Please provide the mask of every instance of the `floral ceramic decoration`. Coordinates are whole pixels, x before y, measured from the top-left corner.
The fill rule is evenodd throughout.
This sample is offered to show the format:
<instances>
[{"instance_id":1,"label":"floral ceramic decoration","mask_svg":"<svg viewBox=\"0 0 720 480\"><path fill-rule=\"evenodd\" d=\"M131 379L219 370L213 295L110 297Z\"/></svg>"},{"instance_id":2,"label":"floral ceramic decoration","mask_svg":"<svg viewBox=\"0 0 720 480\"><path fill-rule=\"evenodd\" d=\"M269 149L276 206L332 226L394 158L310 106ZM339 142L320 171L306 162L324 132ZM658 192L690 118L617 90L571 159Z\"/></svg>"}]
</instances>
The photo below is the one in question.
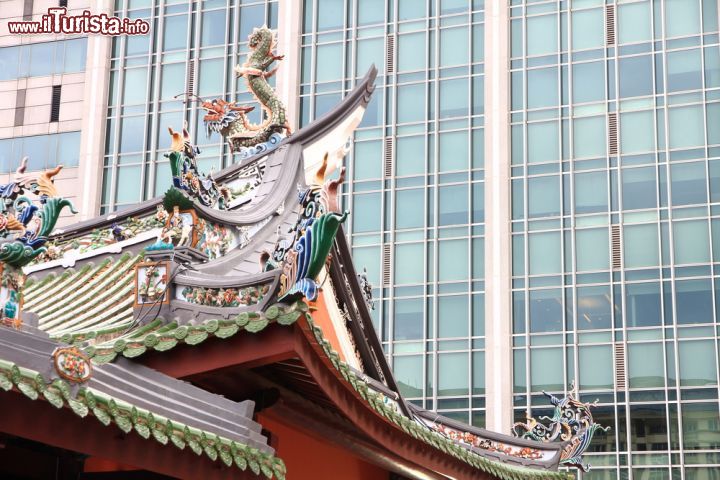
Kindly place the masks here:
<instances>
[{"instance_id":1,"label":"floral ceramic decoration","mask_svg":"<svg viewBox=\"0 0 720 480\"><path fill-rule=\"evenodd\" d=\"M56 371L61 377L76 383L83 383L90 379L92 372L92 365L87 355L76 347L69 347L65 348L59 348L54 351L53 356L53 363Z\"/></svg>"}]
</instances>

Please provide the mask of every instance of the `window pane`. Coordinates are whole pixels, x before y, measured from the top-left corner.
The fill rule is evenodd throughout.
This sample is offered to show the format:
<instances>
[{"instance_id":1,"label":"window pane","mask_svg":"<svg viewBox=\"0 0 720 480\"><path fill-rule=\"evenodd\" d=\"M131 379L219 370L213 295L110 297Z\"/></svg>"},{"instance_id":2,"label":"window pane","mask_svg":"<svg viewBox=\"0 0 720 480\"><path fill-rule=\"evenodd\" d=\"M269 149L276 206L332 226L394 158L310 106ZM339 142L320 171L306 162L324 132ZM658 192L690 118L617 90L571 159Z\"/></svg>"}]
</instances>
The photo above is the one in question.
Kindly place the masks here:
<instances>
[{"instance_id":1,"label":"window pane","mask_svg":"<svg viewBox=\"0 0 720 480\"><path fill-rule=\"evenodd\" d=\"M0 81L5 80L14 79L18 77L18 73L20 57L20 47L5 47L0 49Z\"/></svg>"},{"instance_id":2,"label":"window pane","mask_svg":"<svg viewBox=\"0 0 720 480\"><path fill-rule=\"evenodd\" d=\"M398 137L396 143L396 161L397 159L396 172L397 176L417 175L425 173L425 137L421 136L414 136L412 137Z\"/></svg>"},{"instance_id":3,"label":"window pane","mask_svg":"<svg viewBox=\"0 0 720 480\"><path fill-rule=\"evenodd\" d=\"M547 290L531 290L529 303L530 329L531 333L544 332L557 332L562 331L562 298L560 289L551 289Z\"/></svg>"},{"instance_id":4,"label":"window pane","mask_svg":"<svg viewBox=\"0 0 720 480\"><path fill-rule=\"evenodd\" d=\"M584 271L605 270L609 269L609 240L607 227L599 229L584 229L576 231L576 260L578 272Z\"/></svg>"},{"instance_id":5,"label":"window pane","mask_svg":"<svg viewBox=\"0 0 720 480\"><path fill-rule=\"evenodd\" d=\"M468 96L468 88L467 79L456 79L452 80L440 81L440 118L446 118L460 116L467 116L469 103Z\"/></svg>"},{"instance_id":6,"label":"window pane","mask_svg":"<svg viewBox=\"0 0 720 480\"><path fill-rule=\"evenodd\" d=\"M529 109L555 106L558 105L558 67L552 67L549 68L536 69L527 71L528 105Z\"/></svg>"},{"instance_id":7,"label":"window pane","mask_svg":"<svg viewBox=\"0 0 720 480\"><path fill-rule=\"evenodd\" d=\"M671 165L671 182L672 204L675 206L693 204L701 204L707 202L706 179L706 169L705 162L691 162Z\"/></svg>"},{"instance_id":8,"label":"window pane","mask_svg":"<svg viewBox=\"0 0 720 480\"><path fill-rule=\"evenodd\" d=\"M682 415L683 447L688 450L699 449L716 449L720 448L720 439L717 433L720 428L720 421L717 402L711 403L686 403L682 404ZM710 475L704 476L700 470L697 476L691 480L712 479L711 471L706 472ZM717 472L715 467L711 467L713 471ZM692 469L686 469L688 473ZM686 479L689 477L686 473Z\"/></svg>"},{"instance_id":9,"label":"window pane","mask_svg":"<svg viewBox=\"0 0 720 480\"><path fill-rule=\"evenodd\" d=\"M532 391L550 390L548 391L561 390L564 388L563 359L563 351L558 348L554 348L536 349L531 350L530 369L531 367L531 387Z\"/></svg>"},{"instance_id":10,"label":"window pane","mask_svg":"<svg viewBox=\"0 0 720 480\"><path fill-rule=\"evenodd\" d=\"M356 71L357 75L364 75L373 63L380 71L384 66L384 57L385 47L384 38L374 38L376 39L359 40L357 43ZM424 58L424 55L415 55L423 58ZM378 73L382 74L382 70Z\"/></svg>"},{"instance_id":11,"label":"window pane","mask_svg":"<svg viewBox=\"0 0 720 480\"><path fill-rule=\"evenodd\" d=\"M456 132L440 133L439 158L439 169L441 172L455 170L464 170L468 169L468 135L467 131L460 131Z\"/></svg>"},{"instance_id":12,"label":"window pane","mask_svg":"<svg viewBox=\"0 0 720 480\"><path fill-rule=\"evenodd\" d=\"M551 176L528 178L528 197L529 217L535 217L556 216L560 214L560 193L559 176Z\"/></svg>"},{"instance_id":13,"label":"window pane","mask_svg":"<svg viewBox=\"0 0 720 480\"><path fill-rule=\"evenodd\" d=\"M667 418L665 405L630 405L631 448L635 451L645 451L668 450L667 431ZM670 476L666 467L665 468L643 469L633 469L633 477L639 480L670 480Z\"/></svg>"},{"instance_id":14,"label":"window pane","mask_svg":"<svg viewBox=\"0 0 720 480\"><path fill-rule=\"evenodd\" d=\"M655 142L654 111L642 111L638 112L620 113L621 152L624 154L653 151L655 147Z\"/></svg>"},{"instance_id":15,"label":"window pane","mask_svg":"<svg viewBox=\"0 0 720 480\"><path fill-rule=\"evenodd\" d=\"M467 296L444 296L438 298L438 338L461 337L465 337L469 336L468 307L468 300Z\"/></svg>"},{"instance_id":16,"label":"window pane","mask_svg":"<svg viewBox=\"0 0 720 480\"><path fill-rule=\"evenodd\" d=\"M700 8L698 0L665 0L666 36L671 37L685 35L691 35L700 33Z\"/></svg>"},{"instance_id":17,"label":"window pane","mask_svg":"<svg viewBox=\"0 0 720 480\"><path fill-rule=\"evenodd\" d=\"M396 217L395 222L398 229L423 227L424 223L424 208L421 207L424 205L424 190L420 189L412 189L408 190L400 190L396 192Z\"/></svg>"},{"instance_id":18,"label":"window pane","mask_svg":"<svg viewBox=\"0 0 720 480\"><path fill-rule=\"evenodd\" d=\"M222 95L224 90L223 85L223 80L225 76L223 71L224 67L224 59L213 59L211 60L203 60L200 62L199 83L199 95L204 96Z\"/></svg>"},{"instance_id":19,"label":"window pane","mask_svg":"<svg viewBox=\"0 0 720 480\"><path fill-rule=\"evenodd\" d=\"M265 22L265 5L253 5L251 6L243 6L240 10L240 19L239 42L247 42L250 35L251 35L253 28L260 26ZM321 28L324 18L320 18L318 21L318 27ZM325 14L325 9L320 11ZM320 2L324 4L325 2Z\"/></svg>"},{"instance_id":20,"label":"window pane","mask_svg":"<svg viewBox=\"0 0 720 480\"><path fill-rule=\"evenodd\" d=\"M122 185L124 187L116 189L116 201L118 204L139 202L141 199L141 188L142 184L141 179L141 166L137 165L133 166L118 167L117 178L118 185Z\"/></svg>"},{"instance_id":21,"label":"window pane","mask_svg":"<svg viewBox=\"0 0 720 480\"><path fill-rule=\"evenodd\" d=\"M720 86L720 52L719 48L707 47L704 50L704 63L705 87L708 88L716 87Z\"/></svg>"},{"instance_id":22,"label":"window pane","mask_svg":"<svg viewBox=\"0 0 720 480\"><path fill-rule=\"evenodd\" d=\"M618 31L619 40L621 44L636 42L648 41L652 39L651 34L650 19L651 21L650 2L645 2L635 3L617 6L618 12Z\"/></svg>"},{"instance_id":23,"label":"window pane","mask_svg":"<svg viewBox=\"0 0 720 480\"><path fill-rule=\"evenodd\" d=\"M413 299L395 300L394 328L394 340L414 340L423 338L423 325L424 323L423 310L424 299L420 298Z\"/></svg>"},{"instance_id":24,"label":"window pane","mask_svg":"<svg viewBox=\"0 0 720 480\"><path fill-rule=\"evenodd\" d=\"M468 11L469 2L465 0L440 0L441 9L440 7L440 13L444 15L448 14L459 13Z\"/></svg>"},{"instance_id":25,"label":"window pane","mask_svg":"<svg viewBox=\"0 0 720 480\"><path fill-rule=\"evenodd\" d=\"M573 122L574 131L573 132L573 139L574 157L579 158L605 156L606 154L607 137L606 132L606 120L604 116L599 117L595 117L576 119Z\"/></svg>"},{"instance_id":26,"label":"window pane","mask_svg":"<svg viewBox=\"0 0 720 480\"><path fill-rule=\"evenodd\" d=\"M382 216L377 213L382 211L380 197L380 193L371 193L373 194L354 195L353 202L353 232L363 232L376 231L380 230L380 221Z\"/></svg>"},{"instance_id":27,"label":"window pane","mask_svg":"<svg viewBox=\"0 0 720 480\"><path fill-rule=\"evenodd\" d=\"M363 26L378 23L383 23L385 16L385 0L358 0L358 25Z\"/></svg>"},{"instance_id":28,"label":"window pane","mask_svg":"<svg viewBox=\"0 0 720 480\"><path fill-rule=\"evenodd\" d=\"M225 10L216 10L214 11L204 12L202 18L202 27L201 46L208 46L217 45L225 43L225 37L226 19Z\"/></svg>"},{"instance_id":29,"label":"window pane","mask_svg":"<svg viewBox=\"0 0 720 480\"><path fill-rule=\"evenodd\" d=\"M80 39L66 40L65 43L64 68L64 73L70 73L84 71L85 69L87 49L87 38L82 38Z\"/></svg>"},{"instance_id":30,"label":"window pane","mask_svg":"<svg viewBox=\"0 0 720 480\"><path fill-rule=\"evenodd\" d=\"M171 64L163 65L161 71L162 79L161 77L160 99L163 100L167 100L172 99L172 97L182 92L185 87L185 63L178 63L176 64Z\"/></svg>"},{"instance_id":31,"label":"window pane","mask_svg":"<svg viewBox=\"0 0 720 480\"><path fill-rule=\"evenodd\" d=\"M343 19L344 13L344 2L338 2L335 0L317 0L317 7L318 11L317 16L317 26L318 30L330 30L342 28L344 23Z\"/></svg>"},{"instance_id":32,"label":"window pane","mask_svg":"<svg viewBox=\"0 0 720 480\"><path fill-rule=\"evenodd\" d=\"M712 285L710 280L694 280L676 281L676 323L681 324L708 323L713 322L712 299Z\"/></svg>"},{"instance_id":33,"label":"window pane","mask_svg":"<svg viewBox=\"0 0 720 480\"><path fill-rule=\"evenodd\" d=\"M450 281L467 280L469 275L468 258L468 243L467 239L462 239L458 240L447 240L439 242L439 281Z\"/></svg>"},{"instance_id":34,"label":"window pane","mask_svg":"<svg viewBox=\"0 0 720 480\"><path fill-rule=\"evenodd\" d=\"M660 326L662 322L660 283L654 283L626 284L626 319L628 327Z\"/></svg>"},{"instance_id":35,"label":"window pane","mask_svg":"<svg viewBox=\"0 0 720 480\"><path fill-rule=\"evenodd\" d=\"M174 16L167 16L163 19L165 23L164 27L163 46L164 51L186 48L187 36L187 15L178 15Z\"/></svg>"},{"instance_id":36,"label":"window pane","mask_svg":"<svg viewBox=\"0 0 720 480\"><path fill-rule=\"evenodd\" d=\"M48 166L48 161L50 145L50 137L47 135L36 135L38 136L24 137L23 146L23 156L28 156L28 170L42 170Z\"/></svg>"},{"instance_id":37,"label":"window pane","mask_svg":"<svg viewBox=\"0 0 720 480\"><path fill-rule=\"evenodd\" d=\"M123 101L124 105L145 103L147 94L147 68L126 69L125 74L123 92Z\"/></svg>"},{"instance_id":38,"label":"window pane","mask_svg":"<svg viewBox=\"0 0 720 480\"><path fill-rule=\"evenodd\" d=\"M605 75L603 62L591 62L591 63L572 64L573 74L573 103L581 103L599 101L605 99Z\"/></svg>"},{"instance_id":39,"label":"window pane","mask_svg":"<svg viewBox=\"0 0 720 480\"><path fill-rule=\"evenodd\" d=\"M461 27L455 28L444 29L440 31L440 67L467 64L469 63L468 40L468 27Z\"/></svg>"},{"instance_id":40,"label":"window pane","mask_svg":"<svg viewBox=\"0 0 720 480\"><path fill-rule=\"evenodd\" d=\"M553 122L531 123L527 125L528 133L528 163L538 163L552 161L558 161L560 157L559 148L559 123L554 121Z\"/></svg>"},{"instance_id":41,"label":"window pane","mask_svg":"<svg viewBox=\"0 0 720 480\"><path fill-rule=\"evenodd\" d=\"M398 101L397 110L397 119L398 123L421 121L425 119L425 84L414 84L410 85L399 86L397 90Z\"/></svg>"},{"instance_id":42,"label":"window pane","mask_svg":"<svg viewBox=\"0 0 720 480\"><path fill-rule=\"evenodd\" d=\"M356 142L353 154L353 178L356 180L374 179L382 177L382 141Z\"/></svg>"},{"instance_id":43,"label":"window pane","mask_svg":"<svg viewBox=\"0 0 720 480\"><path fill-rule=\"evenodd\" d=\"M684 148L703 145L704 143L703 109L701 105L694 105L692 106L673 108L668 109L669 121L670 148Z\"/></svg>"},{"instance_id":44,"label":"window pane","mask_svg":"<svg viewBox=\"0 0 720 480\"><path fill-rule=\"evenodd\" d=\"M610 289L606 286L595 286L593 287L581 287L577 288L577 327L579 330L600 329L609 329L612 323L610 295Z\"/></svg>"},{"instance_id":45,"label":"window pane","mask_svg":"<svg viewBox=\"0 0 720 480\"><path fill-rule=\"evenodd\" d=\"M44 76L52 74L53 69L56 46L55 42L45 42L31 45L30 67L29 76Z\"/></svg>"},{"instance_id":46,"label":"window pane","mask_svg":"<svg viewBox=\"0 0 720 480\"><path fill-rule=\"evenodd\" d=\"M710 261L708 224L706 220L692 220L694 221L673 222L675 264L698 263L707 263Z\"/></svg>"},{"instance_id":47,"label":"window pane","mask_svg":"<svg viewBox=\"0 0 720 480\"><path fill-rule=\"evenodd\" d=\"M398 71L402 72L406 71L423 70L427 67L426 40L426 32L419 32L417 33L407 34L398 36L398 49L397 53ZM383 49L380 54L385 54Z\"/></svg>"},{"instance_id":48,"label":"window pane","mask_svg":"<svg viewBox=\"0 0 720 480\"><path fill-rule=\"evenodd\" d=\"M141 116L137 117L126 117L122 120L120 132L120 153L124 153L140 151L144 150L145 126L145 117ZM168 127L163 124L163 128Z\"/></svg>"},{"instance_id":49,"label":"window pane","mask_svg":"<svg viewBox=\"0 0 720 480\"><path fill-rule=\"evenodd\" d=\"M368 281L374 285L378 285L380 282L380 247L373 247L353 248L352 254L353 256L353 262L358 271L367 270Z\"/></svg>"},{"instance_id":50,"label":"window pane","mask_svg":"<svg viewBox=\"0 0 720 480\"><path fill-rule=\"evenodd\" d=\"M612 389L614 385L613 377L614 363L612 354L612 350L610 346L581 346L579 350L580 388L595 389Z\"/></svg>"},{"instance_id":51,"label":"window pane","mask_svg":"<svg viewBox=\"0 0 720 480\"><path fill-rule=\"evenodd\" d=\"M485 394L485 357L484 352L473 352L473 385L472 394Z\"/></svg>"},{"instance_id":52,"label":"window pane","mask_svg":"<svg viewBox=\"0 0 720 480\"><path fill-rule=\"evenodd\" d=\"M16 158L18 155L13 154L13 138L7 139L0 139L0 173L6 173L12 170L11 166L13 166L18 159Z\"/></svg>"},{"instance_id":53,"label":"window pane","mask_svg":"<svg viewBox=\"0 0 720 480\"><path fill-rule=\"evenodd\" d=\"M626 168L622 170L622 199L623 209L628 210L648 208L653 208L657 207L656 178L656 172L654 167L647 167L643 168Z\"/></svg>"},{"instance_id":54,"label":"window pane","mask_svg":"<svg viewBox=\"0 0 720 480\"><path fill-rule=\"evenodd\" d=\"M606 211L608 207L607 180L607 173L603 171L599 172L593 172L589 173L575 174L575 213L589 213Z\"/></svg>"},{"instance_id":55,"label":"window pane","mask_svg":"<svg viewBox=\"0 0 720 480\"><path fill-rule=\"evenodd\" d=\"M394 272L395 278L395 284L413 284L424 283L424 248L423 244L417 243L411 244L399 244L395 246L395 268Z\"/></svg>"},{"instance_id":56,"label":"window pane","mask_svg":"<svg viewBox=\"0 0 720 480\"><path fill-rule=\"evenodd\" d=\"M575 50L604 47L605 43L605 13L604 9L593 9L591 10L576 11L572 13L572 49Z\"/></svg>"},{"instance_id":57,"label":"window pane","mask_svg":"<svg viewBox=\"0 0 720 480\"><path fill-rule=\"evenodd\" d=\"M321 45L317 47L316 66L316 82L322 82L336 80L342 77L343 69L343 45L338 43L337 44Z\"/></svg>"},{"instance_id":58,"label":"window pane","mask_svg":"<svg viewBox=\"0 0 720 480\"><path fill-rule=\"evenodd\" d=\"M423 393L423 367L422 369L423 360L423 356L396 356L393 360L393 375L397 382L401 394L407 397L420 397Z\"/></svg>"},{"instance_id":59,"label":"window pane","mask_svg":"<svg viewBox=\"0 0 720 480\"><path fill-rule=\"evenodd\" d=\"M423 17L426 13L427 8L425 0L398 0L398 14L399 20L409 20Z\"/></svg>"},{"instance_id":60,"label":"window pane","mask_svg":"<svg viewBox=\"0 0 720 480\"><path fill-rule=\"evenodd\" d=\"M715 354L715 343L711 340L703 340L699 341L682 341L678 343L679 354L680 386L696 386L717 385L717 362Z\"/></svg>"},{"instance_id":61,"label":"window pane","mask_svg":"<svg viewBox=\"0 0 720 480\"><path fill-rule=\"evenodd\" d=\"M542 233L532 233L528 235L529 241L529 253L530 275L560 273L561 269L560 254L560 232L544 232Z\"/></svg>"},{"instance_id":62,"label":"window pane","mask_svg":"<svg viewBox=\"0 0 720 480\"><path fill-rule=\"evenodd\" d=\"M558 51L557 15L553 14L527 18L527 56L551 54Z\"/></svg>"},{"instance_id":63,"label":"window pane","mask_svg":"<svg viewBox=\"0 0 720 480\"><path fill-rule=\"evenodd\" d=\"M659 257L659 250L657 234L657 226L652 223L647 225L641 225L625 226L623 239L624 243L624 264L626 268L632 268L654 266L658 265Z\"/></svg>"},{"instance_id":64,"label":"window pane","mask_svg":"<svg viewBox=\"0 0 720 480\"><path fill-rule=\"evenodd\" d=\"M81 136L80 132L68 132L57 135L57 159L55 165L61 164L67 167L77 166L79 162L80 140Z\"/></svg>"},{"instance_id":65,"label":"window pane","mask_svg":"<svg viewBox=\"0 0 720 480\"><path fill-rule=\"evenodd\" d=\"M632 97L636 96L649 95L653 93L653 75L652 56L643 56L623 58L619 58L620 94L621 97Z\"/></svg>"},{"instance_id":66,"label":"window pane","mask_svg":"<svg viewBox=\"0 0 720 480\"><path fill-rule=\"evenodd\" d=\"M439 225L463 224L468 223L468 185L440 186L439 193Z\"/></svg>"},{"instance_id":67,"label":"window pane","mask_svg":"<svg viewBox=\"0 0 720 480\"><path fill-rule=\"evenodd\" d=\"M662 343L652 343L632 344L628 344L628 366L629 382L630 388L639 388L664 387L665 383L663 348Z\"/></svg>"},{"instance_id":68,"label":"window pane","mask_svg":"<svg viewBox=\"0 0 720 480\"><path fill-rule=\"evenodd\" d=\"M716 219L713 219L712 222L713 260L715 262L720 262L720 218ZM720 304L720 295L716 294L716 298ZM2 150L0 146L0 156ZM720 307L717 311L720 312Z\"/></svg>"},{"instance_id":69,"label":"window pane","mask_svg":"<svg viewBox=\"0 0 720 480\"><path fill-rule=\"evenodd\" d=\"M149 49L150 41L150 35L136 35L132 36L128 36L126 42L126 55L130 56L135 55L147 54ZM183 40L184 43L184 37Z\"/></svg>"},{"instance_id":70,"label":"window pane","mask_svg":"<svg viewBox=\"0 0 720 480\"><path fill-rule=\"evenodd\" d=\"M702 88L702 62L700 49L692 49L667 53L667 88L668 92L697 89Z\"/></svg>"},{"instance_id":71,"label":"window pane","mask_svg":"<svg viewBox=\"0 0 720 480\"><path fill-rule=\"evenodd\" d=\"M450 354L442 354L438 355L438 395L444 396L447 395L468 395L469 358L467 353L452 353Z\"/></svg>"},{"instance_id":72,"label":"window pane","mask_svg":"<svg viewBox=\"0 0 720 480\"><path fill-rule=\"evenodd\" d=\"M484 207L484 183L481 182L472 184L472 193L473 197L472 202L472 223L484 222L485 218L484 216L485 212Z\"/></svg>"}]
</instances>

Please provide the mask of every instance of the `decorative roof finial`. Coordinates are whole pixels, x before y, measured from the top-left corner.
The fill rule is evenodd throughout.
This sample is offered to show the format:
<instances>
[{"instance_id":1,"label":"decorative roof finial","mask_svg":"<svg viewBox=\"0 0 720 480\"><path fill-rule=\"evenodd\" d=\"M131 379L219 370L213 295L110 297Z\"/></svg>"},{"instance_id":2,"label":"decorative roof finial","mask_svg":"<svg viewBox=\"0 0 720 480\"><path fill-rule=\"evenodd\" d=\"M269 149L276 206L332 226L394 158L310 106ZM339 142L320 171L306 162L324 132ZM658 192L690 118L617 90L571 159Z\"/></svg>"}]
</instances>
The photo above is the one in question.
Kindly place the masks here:
<instances>
[{"instance_id":1,"label":"decorative roof finial","mask_svg":"<svg viewBox=\"0 0 720 480\"><path fill-rule=\"evenodd\" d=\"M569 442L562 451L560 463L566 465L575 467L587 473L591 465L583 463L582 456L591 442L596 430L607 432L611 427L604 427L594 421L590 409L597 405L597 400L592 403L583 403L576 399L577 393L575 383L571 382L567 396L561 399L544 391L543 393L555 407L552 418L540 417L550 421L549 425L544 425L534 418L528 416L526 423L520 422L513 424L512 433L517 437L550 443L557 440Z\"/></svg>"}]
</instances>

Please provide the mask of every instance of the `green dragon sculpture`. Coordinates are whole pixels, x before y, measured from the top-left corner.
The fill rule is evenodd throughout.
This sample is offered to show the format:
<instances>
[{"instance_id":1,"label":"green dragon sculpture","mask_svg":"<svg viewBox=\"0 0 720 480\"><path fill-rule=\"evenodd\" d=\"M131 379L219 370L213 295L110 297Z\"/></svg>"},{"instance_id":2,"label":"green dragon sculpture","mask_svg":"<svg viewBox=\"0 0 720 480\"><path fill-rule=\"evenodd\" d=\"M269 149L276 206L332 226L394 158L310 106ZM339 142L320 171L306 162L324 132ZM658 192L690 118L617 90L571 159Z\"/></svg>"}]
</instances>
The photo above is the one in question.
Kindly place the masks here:
<instances>
[{"instance_id":1,"label":"green dragon sculpture","mask_svg":"<svg viewBox=\"0 0 720 480\"><path fill-rule=\"evenodd\" d=\"M273 62L282 60L284 56L273 53L276 43L275 33L265 26L255 29L248 38L250 50L246 62L235 67L236 76L245 78L248 89L262 106L264 120L259 124L251 124L246 114L255 108L251 106L242 106L220 99L205 101L199 98L201 106L208 112L203 118L208 134L220 133L228 142L232 151L240 153L242 158L273 149L284 138L284 134L290 135L291 131L286 115L285 107L267 80L277 72L278 67L269 69Z\"/></svg>"}]
</instances>

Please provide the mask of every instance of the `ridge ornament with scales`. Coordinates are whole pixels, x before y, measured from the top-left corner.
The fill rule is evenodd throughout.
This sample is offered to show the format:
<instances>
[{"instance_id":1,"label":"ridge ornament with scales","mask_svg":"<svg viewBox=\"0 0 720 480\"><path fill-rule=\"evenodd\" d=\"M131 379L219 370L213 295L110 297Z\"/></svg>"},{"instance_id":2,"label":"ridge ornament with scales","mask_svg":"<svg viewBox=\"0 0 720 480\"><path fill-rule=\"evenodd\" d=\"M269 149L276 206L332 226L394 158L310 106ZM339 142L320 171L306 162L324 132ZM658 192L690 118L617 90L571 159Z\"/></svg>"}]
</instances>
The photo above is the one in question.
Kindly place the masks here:
<instances>
[{"instance_id":1,"label":"ridge ornament with scales","mask_svg":"<svg viewBox=\"0 0 720 480\"><path fill-rule=\"evenodd\" d=\"M286 116L285 107L267 80L277 72L278 67L268 69L273 62L282 60L284 56L273 53L276 43L275 33L266 27L255 28L248 38L248 45L250 49L246 62L235 67L236 76L245 78L248 89L261 106L263 119L260 124L252 124L246 116L255 107L237 105L235 101L230 102L220 99L205 101L198 99L202 108L208 113L203 118L209 137L214 131L226 138L232 152L238 153L241 159L276 148L285 135L292 132Z\"/></svg>"},{"instance_id":2,"label":"ridge ornament with scales","mask_svg":"<svg viewBox=\"0 0 720 480\"><path fill-rule=\"evenodd\" d=\"M516 437L549 443L557 440L569 442L562 450L560 463L569 466L577 468L585 472L589 471L591 466L583 462L582 456L589 446L596 431L606 432L611 428L595 423L590 410L597 404L597 400L592 403L584 403L576 399L577 392L575 384L571 383L568 395L561 399L544 391L543 393L555 407L552 418L544 416L539 419L550 421L548 425L543 424L533 417L528 417L526 423L518 422L513 425L512 432Z\"/></svg>"}]
</instances>

